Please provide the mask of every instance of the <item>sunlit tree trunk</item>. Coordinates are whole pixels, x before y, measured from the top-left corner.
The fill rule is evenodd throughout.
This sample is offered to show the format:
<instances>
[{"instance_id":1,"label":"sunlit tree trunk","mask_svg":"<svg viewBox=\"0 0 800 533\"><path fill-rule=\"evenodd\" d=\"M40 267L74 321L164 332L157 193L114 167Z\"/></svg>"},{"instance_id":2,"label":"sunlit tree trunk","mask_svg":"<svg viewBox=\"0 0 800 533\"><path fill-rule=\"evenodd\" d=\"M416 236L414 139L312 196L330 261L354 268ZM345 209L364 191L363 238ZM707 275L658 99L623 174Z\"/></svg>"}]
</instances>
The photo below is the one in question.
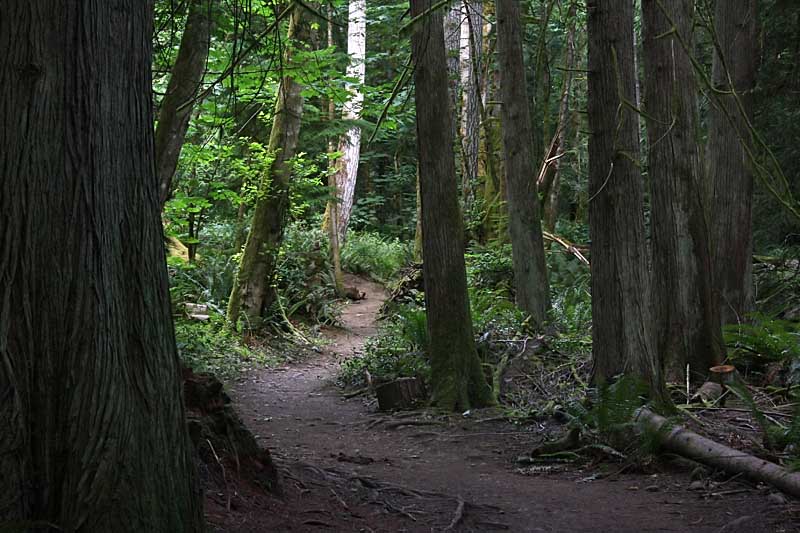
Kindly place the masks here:
<instances>
[{"instance_id":1,"label":"sunlit tree trunk","mask_svg":"<svg viewBox=\"0 0 800 533\"><path fill-rule=\"evenodd\" d=\"M478 180L478 165L480 134L480 86L483 34L483 6L481 2L473 0L464 0L460 29L460 81L462 89L460 131L462 159L462 196L466 212L472 207L475 186Z\"/></svg>"},{"instance_id":2,"label":"sunlit tree trunk","mask_svg":"<svg viewBox=\"0 0 800 533\"><path fill-rule=\"evenodd\" d=\"M156 167L159 180L159 195L161 206L170 198L172 180L175 173L188 128L191 115L195 105L194 100L200 90L205 72L211 36L214 25L214 5L217 0L191 0L185 28L182 37L176 60L171 72L166 94L161 103L155 136L155 145Z\"/></svg>"},{"instance_id":3,"label":"sunlit tree trunk","mask_svg":"<svg viewBox=\"0 0 800 533\"><path fill-rule=\"evenodd\" d=\"M256 325L274 301L275 295L273 284L276 262L284 231L289 205L289 183L291 172L288 162L294 157L300 130L303 107L302 86L288 75L282 78L278 89L276 107L268 147L269 152L274 158L267 173L262 177L249 233L244 248L227 309L228 320L236 326L243 314L250 325ZM290 22L288 37L297 47L309 42L311 29L304 7L299 6L294 9ZM288 48L284 62L288 64L292 61L291 49Z\"/></svg>"},{"instance_id":4,"label":"sunlit tree trunk","mask_svg":"<svg viewBox=\"0 0 800 533\"><path fill-rule=\"evenodd\" d=\"M153 1L39 0L4 0L0 7L0 243L0 428L0 529L12 531L129 532L203 532L202 503L185 422L178 361L171 316L153 143L151 59ZM44 521L48 525L30 526L30 521Z\"/></svg>"},{"instance_id":5,"label":"sunlit tree trunk","mask_svg":"<svg viewBox=\"0 0 800 533\"><path fill-rule=\"evenodd\" d=\"M347 83L348 99L344 104L343 115L344 120L352 121L360 119L364 98L362 86L365 80L366 28L366 0L351 0L349 6L348 39L347 49L350 62L345 76L358 81ZM343 154L337 162L337 171L335 176L338 201L336 205L330 205L338 214L337 232L339 245L343 244L352 211L360 155L361 133L360 126L352 125L339 141L338 151Z\"/></svg>"},{"instance_id":6,"label":"sunlit tree trunk","mask_svg":"<svg viewBox=\"0 0 800 533\"><path fill-rule=\"evenodd\" d=\"M692 43L694 0L642 0L645 78L645 107L649 142L649 176L651 205L653 318L656 348L667 378L683 383L688 363L693 381L704 380L708 369L721 361L722 345L718 303L713 295L711 253L703 192L703 178L697 134L697 106L693 67L681 40L691 50Z\"/></svg>"},{"instance_id":7,"label":"sunlit tree trunk","mask_svg":"<svg viewBox=\"0 0 800 533\"><path fill-rule=\"evenodd\" d=\"M532 150L532 135L523 58L519 4L516 0L496 0L498 31L498 55L500 79L503 145L505 153L505 171L508 193L509 230L511 239L517 306L530 315L536 327L541 327L545 321L549 304L549 288L541 227L539 199L536 191L535 167Z\"/></svg>"},{"instance_id":8,"label":"sunlit tree trunk","mask_svg":"<svg viewBox=\"0 0 800 533\"><path fill-rule=\"evenodd\" d=\"M754 302L752 263L753 242L752 237L752 216L753 174L746 148L753 142L747 125L753 115L752 91L755 87L759 57L757 0L717 0L715 14L715 52L713 62L713 82L716 93L710 115L707 154L709 169L709 196L711 204L712 247L714 254L715 283L720 294L720 304L723 323L737 323L753 310Z\"/></svg>"},{"instance_id":9,"label":"sunlit tree trunk","mask_svg":"<svg viewBox=\"0 0 800 533\"><path fill-rule=\"evenodd\" d=\"M424 277L433 403L446 409L461 410L492 403L492 394L482 371L475 345L467 293L462 216L459 207L452 137L452 118L450 113L442 17L442 10L436 10L416 23L412 36L412 55L415 66L415 93L423 231ZM419 16L433 5L434 0L411 0L411 16Z\"/></svg>"},{"instance_id":10,"label":"sunlit tree trunk","mask_svg":"<svg viewBox=\"0 0 800 533\"><path fill-rule=\"evenodd\" d=\"M638 376L650 384L654 395L660 395L662 385L651 333L650 293L643 207L643 181L638 165L639 147L636 113L622 104L624 99L635 101L635 83L633 41L633 3L629 0L588 0L588 117L590 130L589 149L589 215L591 242L591 283L592 295L594 380L599 383L607 382L623 372Z\"/></svg>"},{"instance_id":11,"label":"sunlit tree trunk","mask_svg":"<svg viewBox=\"0 0 800 533\"><path fill-rule=\"evenodd\" d=\"M333 267L334 290L338 297L344 297L344 276L341 261L341 241L339 237L339 207L338 182L339 172L335 171L338 161L329 160L329 167L334 170L329 176L329 186L331 190L332 201L329 201L326 210L324 228L328 230ZM333 7L328 5L327 38L328 47L334 47L333 24ZM336 108L334 98L329 98L328 103L328 119L332 124L335 119ZM328 144L328 153L331 154L336 151L336 145L332 136Z\"/></svg>"},{"instance_id":12,"label":"sunlit tree trunk","mask_svg":"<svg viewBox=\"0 0 800 533\"><path fill-rule=\"evenodd\" d=\"M448 75L449 99L451 112L451 116L454 120L452 126L453 142L456 142L458 135L458 127L455 119L458 115L458 107L460 87L460 40L461 14L461 7L459 2L454 2L447 10L444 16L444 33L447 71Z\"/></svg>"}]
</instances>

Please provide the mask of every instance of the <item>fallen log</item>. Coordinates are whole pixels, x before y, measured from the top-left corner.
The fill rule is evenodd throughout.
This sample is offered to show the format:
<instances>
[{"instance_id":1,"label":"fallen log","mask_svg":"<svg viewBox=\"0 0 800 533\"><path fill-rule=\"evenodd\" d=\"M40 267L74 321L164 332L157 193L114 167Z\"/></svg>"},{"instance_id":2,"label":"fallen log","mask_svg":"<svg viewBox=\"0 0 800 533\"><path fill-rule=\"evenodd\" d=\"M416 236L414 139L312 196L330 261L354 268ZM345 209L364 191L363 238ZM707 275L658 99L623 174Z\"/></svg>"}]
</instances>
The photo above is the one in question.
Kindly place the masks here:
<instances>
[{"instance_id":1,"label":"fallen log","mask_svg":"<svg viewBox=\"0 0 800 533\"><path fill-rule=\"evenodd\" d=\"M752 480L769 484L785 493L800 498L800 473L791 472L780 466L723 445L690 431L679 425L674 425L667 419L645 408L640 408L633 418L640 429L657 435L657 441L664 449L734 474L743 474Z\"/></svg>"}]
</instances>

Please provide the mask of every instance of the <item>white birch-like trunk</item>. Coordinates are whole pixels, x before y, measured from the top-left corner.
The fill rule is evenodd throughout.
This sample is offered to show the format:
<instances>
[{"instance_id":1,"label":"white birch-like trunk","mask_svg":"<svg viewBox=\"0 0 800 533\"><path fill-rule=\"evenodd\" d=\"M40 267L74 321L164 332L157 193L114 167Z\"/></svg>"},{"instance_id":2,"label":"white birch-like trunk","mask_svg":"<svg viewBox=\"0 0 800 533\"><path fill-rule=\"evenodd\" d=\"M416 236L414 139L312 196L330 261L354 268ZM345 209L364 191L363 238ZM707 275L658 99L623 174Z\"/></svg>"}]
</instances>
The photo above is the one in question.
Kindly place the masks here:
<instances>
[{"instance_id":1,"label":"white birch-like trunk","mask_svg":"<svg viewBox=\"0 0 800 533\"><path fill-rule=\"evenodd\" d=\"M343 107L343 120L356 120L360 118L364 99L362 89L365 79L366 25L366 0L351 0L349 6L348 39L347 50L350 62L346 72L347 79L358 80L346 82L349 96ZM352 210L360 153L361 130L359 126L354 125L340 138L338 149L343 155L337 160L336 183L336 195L338 200L331 211L331 216L337 216L337 227L340 245L344 240Z\"/></svg>"}]
</instances>

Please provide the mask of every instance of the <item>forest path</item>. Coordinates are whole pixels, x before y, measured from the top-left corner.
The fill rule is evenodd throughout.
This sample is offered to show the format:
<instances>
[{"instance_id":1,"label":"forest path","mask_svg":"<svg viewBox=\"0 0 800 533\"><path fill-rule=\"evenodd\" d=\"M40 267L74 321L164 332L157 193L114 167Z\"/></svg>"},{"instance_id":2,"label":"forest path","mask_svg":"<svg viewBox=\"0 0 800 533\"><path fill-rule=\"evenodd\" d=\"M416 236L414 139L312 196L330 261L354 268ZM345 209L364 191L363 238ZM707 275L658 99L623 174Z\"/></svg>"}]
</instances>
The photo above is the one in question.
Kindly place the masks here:
<instances>
[{"instance_id":1,"label":"forest path","mask_svg":"<svg viewBox=\"0 0 800 533\"><path fill-rule=\"evenodd\" d=\"M254 497L233 516L227 516L217 531L420 531L609 532L756 532L794 531L777 523L784 520L763 496L745 492L705 498L699 492L688 492L689 478L683 474L622 474L592 481L592 472L558 468L520 468L513 459L531 450L543 437L537 424L519 428L500 420L480 421L457 416L430 420L431 425L390 428L404 419L378 413L373 399L360 397L345 400L333 381L341 362L362 348L366 338L376 332L376 315L387 294L379 284L349 275L345 285L360 287L367 299L349 303L342 314L343 329L327 329L324 334L332 343L312 359L280 368L255 371L234 385L232 395L238 411L261 444L272 450L284 474L286 495L282 501L260 502Z\"/></svg>"}]
</instances>

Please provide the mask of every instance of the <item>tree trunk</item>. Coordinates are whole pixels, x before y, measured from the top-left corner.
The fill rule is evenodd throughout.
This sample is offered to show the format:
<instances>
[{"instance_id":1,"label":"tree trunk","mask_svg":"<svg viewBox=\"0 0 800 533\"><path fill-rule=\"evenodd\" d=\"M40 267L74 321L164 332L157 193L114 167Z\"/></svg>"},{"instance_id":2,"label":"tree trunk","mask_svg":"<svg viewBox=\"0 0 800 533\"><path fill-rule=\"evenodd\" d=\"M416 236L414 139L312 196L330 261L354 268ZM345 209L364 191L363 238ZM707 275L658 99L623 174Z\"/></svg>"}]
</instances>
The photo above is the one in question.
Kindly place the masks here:
<instances>
[{"instance_id":1,"label":"tree trunk","mask_svg":"<svg viewBox=\"0 0 800 533\"><path fill-rule=\"evenodd\" d=\"M462 144L461 148L463 173L462 178L462 195L466 212L470 211L474 198L474 189L478 179L478 165L480 134L480 79L482 56L483 4L474 0L464 0L460 32L460 81L462 88L462 100L460 125Z\"/></svg>"},{"instance_id":2,"label":"tree trunk","mask_svg":"<svg viewBox=\"0 0 800 533\"><path fill-rule=\"evenodd\" d=\"M723 349L718 303L713 297L711 253L703 194L703 179L697 134L697 106L693 67L681 40L691 49L694 14L694 0L642 0L645 75L645 101L648 137L650 141L649 164L652 240L653 318L656 349L667 378L683 383L688 363L693 381L704 381L709 368L720 363Z\"/></svg>"},{"instance_id":3,"label":"tree trunk","mask_svg":"<svg viewBox=\"0 0 800 533\"><path fill-rule=\"evenodd\" d=\"M191 0L185 28L182 37L176 61L171 72L166 94L162 101L155 136L156 169L159 180L159 196L162 207L170 197L172 180L175 173L193 109L195 104L194 99L198 94L205 73L211 34L214 24L212 5L217 0Z\"/></svg>"},{"instance_id":4,"label":"tree trunk","mask_svg":"<svg viewBox=\"0 0 800 533\"><path fill-rule=\"evenodd\" d=\"M541 228L539 200L537 195L532 147L532 136L522 48L520 10L517 0L496 0L498 31L498 55L500 78L503 142L504 146L508 195L509 227L511 240L517 305L532 317L533 322L538 328L544 324L549 306L549 289Z\"/></svg>"},{"instance_id":5,"label":"tree trunk","mask_svg":"<svg viewBox=\"0 0 800 533\"><path fill-rule=\"evenodd\" d=\"M455 164L452 142L452 119L448 103L447 74L441 9L436 10L416 24L412 36L412 54L415 64L415 85L423 233L424 276L428 334L432 376L432 402L445 409L462 410L492 403L492 393L482 371L475 346L467 292L462 218L458 203ZM434 0L411 0L411 16L419 16L431 7Z\"/></svg>"},{"instance_id":6,"label":"tree trunk","mask_svg":"<svg viewBox=\"0 0 800 533\"><path fill-rule=\"evenodd\" d=\"M569 132L570 112L570 98L575 60L575 40L577 3L573 1L570 5L567 16L569 21L567 32L565 55L565 66L563 86L559 108L559 115L557 131L553 141L555 148L552 161L545 162L552 174L544 190L544 214L543 219L545 230L554 231L558 215L560 184L560 171L567 145L567 140Z\"/></svg>"},{"instance_id":7,"label":"tree trunk","mask_svg":"<svg viewBox=\"0 0 800 533\"><path fill-rule=\"evenodd\" d=\"M458 127L455 119L458 115L459 87L460 78L459 74L460 70L460 44L461 10L459 3L455 2L452 6L447 9L443 23L446 54L446 64L448 76L449 98L451 117L453 117L452 132L452 142L455 142L458 137Z\"/></svg>"},{"instance_id":8,"label":"tree trunk","mask_svg":"<svg viewBox=\"0 0 800 533\"><path fill-rule=\"evenodd\" d=\"M361 88L365 79L366 30L366 0L351 0L349 6L348 41L347 50L350 61L346 74L347 78L359 80L355 82L347 82L349 97L344 105L343 119L351 121L360 119L364 96ZM352 211L360 154L361 130L360 126L352 125L340 140L338 150L344 155L337 161L336 184L338 205L332 206L338 213L337 231L339 244L343 244Z\"/></svg>"},{"instance_id":9,"label":"tree trunk","mask_svg":"<svg viewBox=\"0 0 800 533\"><path fill-rule=\"evenodd\" d=\"M755 87L759 56L757 0L717 0L715 14L716 47L713 62L713 83L716 91L710 115L707 154L709 166L709 197L711 205L711 230L715 284L718 290L723 323L736 323L745 319L754 306L752 262L752 213L753 175L746 148L751 142L751 134L746 124L752 120L752 92ZM742 116L736 99L742 104L746 116Z\"/></svg>"},{"instance_id":10,"label":"tree trunk","mask_svg":"<svg viewBox=\"0 0 800 533\"><path fill-rule=\"evenodd\" d=\"M338 225L339 217L339 199L338 172L334 172L329 175L329 184L333 201L329 201L326 209L325 218L330 243L333 268L334 289L336 295L340 298L344 296L344 275L341 263L341 242ZM327 42L328 47L334 47L333 24L333 7L328 5ZM329 98L328 103L328 119L332 124L335 119L336 108L334 98ZM337 149L332 137L328 143L328 154L332 153ZM337 162L329 159L329 168L336 168ZM354 190L356 181L355 176L352 184ZM326 224L322 223L324 230Z\"/></svg>"},{"instance_id":11,"label":"tree trunk","mask_svg":"<svg viewBox=\"0 0 800 533\"><path fill-rule=\"evenodd\" d=\"M0 243L0 469L0 522L46 521L49 530L92 532L186 532L203 530L202 504L186 430L177 352L173 334L154 159L151 71L152 1L134 0L103 2L87 0L5 0L0 6L0 92Z\"/></svg>"},{"instance_id":12,"label":"tree trunk","mask_svg":"<svg viewBox=\"0 0 800 533\"><path fill-rule=\"evenodd\" d=\"M588 0L589 73L588 78L588 117L591 134L589 141L589 213L591 244L591 275L593 331L593 379L599 383L607 382L622 372L637 376L649 383L654 396L661 396L662 384L651 335L651 319L643 205L643 182L638 166L639 148L636 113L623 105L623 100L635 101L635 74L633 68L633 3L628 0Z\"/></svg>"},{"instance_id":13,"label":"tree trunk","mask_svg":"<svg viewBox=\"0 0 800 533\"><path fill-rule=\"evenodd\" d=\"M289 204L289 183L291 172L288 162L294 157L300 129L303 107L302 86L289 76L284 76L279 85L275 112L268 148L269 153L274 154L274 159L267 174L263 177L255 207L252 222L230 298L227 312L229 321L235 325L243 313L251 326L255 326L275 300L273 284L277 257L282 240ZM305 7L299 6L294 9L290 22L288 38L299 44L309 42L311 28L304 16ZM284 61L291 64L292 58L288 49Z\"/></svg>"}]
</instances>

